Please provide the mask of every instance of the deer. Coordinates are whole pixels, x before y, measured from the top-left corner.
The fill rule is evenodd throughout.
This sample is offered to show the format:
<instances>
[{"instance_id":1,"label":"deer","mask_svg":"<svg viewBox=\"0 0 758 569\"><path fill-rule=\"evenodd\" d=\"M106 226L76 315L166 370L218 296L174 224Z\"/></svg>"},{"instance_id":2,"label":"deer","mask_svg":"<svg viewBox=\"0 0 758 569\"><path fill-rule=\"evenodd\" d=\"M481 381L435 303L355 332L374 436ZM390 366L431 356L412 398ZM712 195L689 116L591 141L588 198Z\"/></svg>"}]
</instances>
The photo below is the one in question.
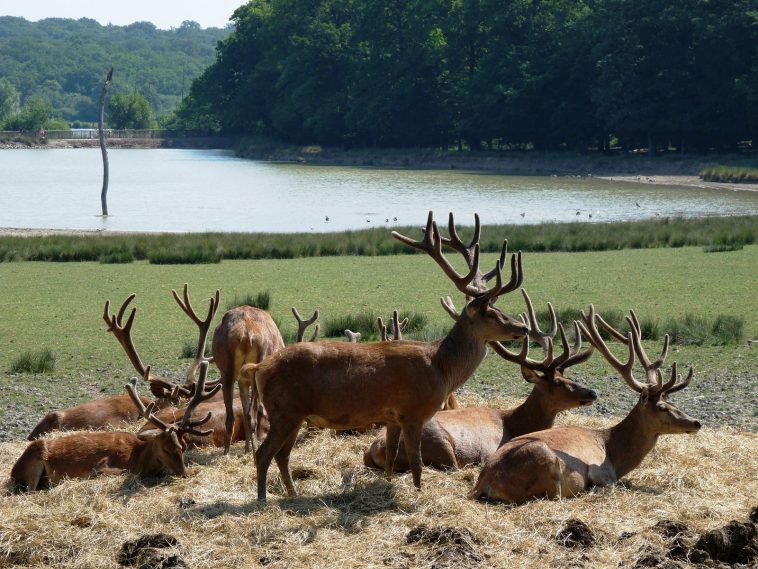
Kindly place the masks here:
<instances>
[{"instance_id":1,"label":"deer","mask_svg":"<svg viewBox=\"0 0 758 569\"><path fill-rule=\"evenodd\" d=\"M257 390L269 414L270 428L268 435L256 452L257 497L260 502L266 502L268 468L275 457L288 496L296 495L289 467L289 456L302 424L306 419L320 428L347 429L378 422L387 423L387 458L384 474L390 479L401 431L403 435L415 487L420 491L422 466L420 445L422 426L439 409L450 393L470 377L486 355L487 341L520 339L528 333L527 325L493 306L499 297L520 287L523 280L521 252L511 256L511 279L503 284L502 265L498 260L495 268L496 284L491 288L476 286L473 282L479 270L479 244L474 245L472 269L465 275L459 274L442 253L442 237L430 211L423 239L418 241L395 232L394 237L427 253L461 292L470 298L450 332L442 339L432 342L406 341L365 343L327 342L299 343L288 346L257 364L246 364L239 373L250 380L254 377Z\"/></svg>"},{"instance_id":2,"label":"deer","mask_svg":"<svg viewBox=\"0 0 758 569\"><path fill-rule=\"evenodd\" d=\"M626 337L603 320L590 304L588 316L581 310L579 326L590 342L619 374L630 388L639 394L639 399L627 416L614 426L604 429L591 429L578 426L567 426L544 430L514 438L493 454L483 468L469 497L518 503L540 498L558 499L562 497L572 497L595 486L612 485L637 467L654 447L661 434L696 433L702 424L667 401L668 396L688 386L693 376L692 366L683 382L674 362L670 378L664 383L661 368L668 354L669 336L665 336L660 357L651 362L642 346L639 321L632 309L627 317L629 331ZM622 363L610 350L598 331L597 322L612 336L627 345L629 354L626 363ZM646 378L643 382L634 377L635 354L642 366Z\"/></svg>"},{"instance_id":3,"label":"deer","mask_svg":"<svg viewBox=\"0 0 758 569\"><path fill-rule=\"evenodd\" d=\"M517 354L511 352L499 342L493 342L489 345L501 358L519 364L523 379L533 385L532 391L525 401L515 408L504 410L488 407L476 407L438 411L423 427L421 437L422 460L425 465L441 469L456 469L475 464L483 464L501 446L513 438L531 432L551 428L559 411L590 405L598 398L594 391L564 375L566 369L590 359L594 348L581 352L581 333L576 326L574 346L570 348L562 325L557 325L553 306L548 303L552 326L548 332L542 332L536 319L532 303L526 290L521 288L527 307L527 314L522 315L522 321L528 316L529 335L522 340L522 350ZM383 468L386 451L386 434L381 432L364 454L364 464L371 468ZM541 361L529 359L529 339L545 343L545 357ZM405 462L402 442L394 467L398 471L407 470L409 465ZM451 299L447 297L441 304L452 318L457 319L459 315ZM553 354L553 339L559 329L563 353L556 358Z\"/></svg>"},{"instance_id":4,"label":"deer","mask_svg":"<svg viewBox=\"0 0 758 569\"><path fill-rule=\"evenodd\" d=\"M122 431L81 433L76 433L52 439L39 439L30 443L12 468L11 477L17 487L30 492L47 488L66 478L89 478L95 476L120 474L126 471L141 476L155 476L167 471L176 476L188 476L183 457L185 447L181 441L182 434L189 433L199 436L208 436L212 431L197 429L211 419L210 412L205 418L197 420L190 419L192 410L199 404L213 396L221 387L217 385L207 392L205 383L208 365L207 360L200 363L199 376L194 393L187 407L189 411L178 425L164 423L154 415L155 401L145 405L132 382L125 386L128 396L141 416L157 427L137 434Z\"/></svg>"},{"instance_id":5,"label":"deer","mask_svg":"<svg viewBox=\"0 0 758 569\"><path fill-rule=\"evenodd\" d=\"M197 414L211 412L212 416L206 426L214 431L210 436L201 436L191 433L186 433L182 438L183 443L189 448L203 447L208 446L221 447L225 446L226 432L226 425L225 402L221 400L202 403L193 411ZM235 397L233 404L234 421L231 437L231 444L244 440L244 415L241 401ZM303 341L307 328L315 322L320 315L317 309L309 319L302 318L296 308L292 306L292 311L298 323L297 342ZM265 437L269 428L268 417L261 405L257 418L255 434L256 441L261 442ZM155 415L164 422L176 422L182 420L186 412L186 408L166 408ZM320 331L320 325L316 324L313 333L308 341L316 341ZM151 423L147 422L140 431L151 429Z\"/></svg>"},{"instance_id":6,"label":"deer","mask_svg":"<svg viewBox=\"0 0 758 569\"><path fill-rule=\"evenodd\" d=\"M212 343L213 358L219 370L225 411L224 450L225 455L229 453L235 421L234 404L234 385L236 381L239 386L239 398L242 406L243 418L242 422L245 442L245 452L249 452L258 446L253 433L257 432L259 419L264 413L260 408L257 391L251 389L253 378L240 375L240 369L244 364L263 361L266 357L284 348L284 342L280 332L270 314L262 309L250 306L240 306L226 312L214 332Z\"/></svg>"},{"instance_id":7,"label":"deer","mask_svg":"<svg viewBox=\"0 0 758 569\"><path fill-rule=\"evenodd\" d=\"M181 398L191 398L197 368L202 361L211 361L204 358L208 329L218 307L219 291L210 299L208 314L204 320L200 319L191 307L187 283L185 284L182 298L172 289L174 298L183 311L197 324L199 331L198 347L195 358L187 371L187 380L184 386L175 385L166 379L152 374L145 376L146 367L137 352L130 332L136 316L137 309L133 308L125 323L124 316L136 294L129 295L115 316L110 314L110 301L106 301L103 316L109 331L114 335L126 353L135 370L149 383L154 400L141 395L144 404L154 401L157 409L178 405ZM34 440L56 430L73 430L118 428L137 421L140 417L127 394L103 397L77 406L50 412L37 424L28 436L28 440Z\"/></svg>"}]
</instances>

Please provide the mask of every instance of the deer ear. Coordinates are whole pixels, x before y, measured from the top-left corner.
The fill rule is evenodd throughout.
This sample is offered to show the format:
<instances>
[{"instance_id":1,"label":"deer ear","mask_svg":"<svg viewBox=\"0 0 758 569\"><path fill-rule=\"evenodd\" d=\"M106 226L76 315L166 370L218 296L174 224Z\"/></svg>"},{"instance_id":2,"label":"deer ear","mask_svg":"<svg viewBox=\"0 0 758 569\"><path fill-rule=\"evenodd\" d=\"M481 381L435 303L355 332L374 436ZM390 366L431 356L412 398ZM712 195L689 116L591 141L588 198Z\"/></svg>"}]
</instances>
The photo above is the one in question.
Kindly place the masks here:
<instances>
[{"instance_id":1,"label":"deer ear","mask_svg":"<svg viewBox=\"0 0 758 569\"><path fill-rule=\"evenodd\" d=\"M149 429L151 430L144 431L137 434L137 436L140 440L147 441L153 440L160 436L164 431L157 429Z\"/></svg>"},{"instance_id":2,"label":"deer ear","mask_svg":"<svg viewBox=\"0 0 758 569\"><path fill-rule=\"evenodd\" d=\"M521 370L522 376L526 381L534 384L539 383L542 378L535 372L527 367L521 366Z\"/></svg>"}]
</instances>

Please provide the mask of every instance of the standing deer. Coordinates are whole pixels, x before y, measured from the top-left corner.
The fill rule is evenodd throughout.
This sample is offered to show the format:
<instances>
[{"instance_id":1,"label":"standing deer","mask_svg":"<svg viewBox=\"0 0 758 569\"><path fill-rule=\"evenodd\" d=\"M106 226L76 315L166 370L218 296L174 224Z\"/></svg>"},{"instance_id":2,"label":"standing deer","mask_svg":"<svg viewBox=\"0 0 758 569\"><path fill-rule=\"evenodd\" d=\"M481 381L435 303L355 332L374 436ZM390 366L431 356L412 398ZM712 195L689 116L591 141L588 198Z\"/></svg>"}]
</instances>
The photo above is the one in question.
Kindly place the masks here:
<instances>
[{"instance_id":1,"label":"standing deer","mask_svg":"<svg viewBox=\"0 0 758 569\"><path fill-rule=\"evenodd\" d=\"M522 289L529 315L529 337L522 340L522 349L519 354L511 353L499 342L489 343L493 350L506 360L519 364L523 378L534 386L526 401L516 407L507 410L485 407L476 407L440 411L423 426L421 438L422 459L424 464L438 468L453 469L475 464L482 464L501 446L512 438L526 433L551 428L558 412L572 408L591 405L598 397L595 392L581 384L565 377L564 373L567 368L585 361L592 355L592 348L581 353L581 335L577 327L573 349L569 348L563 327L555 325L555 314L550 304L549 306L554 325L548 333L543 333L537 323L532 304L526 291ZM381 431L364 455L364 465L374 468L384 468L386 452L386 435ZM529 359L529 339L539 339L545 342L545 359L538 361ZM559 328L564 353L553 358L553 338ZM399 453L394 466L396 470L408 470L408 464L404 459L402 440ZM451 300L448 296L442 305L455 320L459 316Z\"/></svg>"},{"instance_id":2,"label":"standing deer","mask_svg":"<svg viewBox=\"0 0 758 569\"><path fill-rule=\"evenodd\" d=\"M626 338L595 314L591 305L588 317L581 311L581 330L634 391L640 394L637 404L621 422L607 429L590 429L577 426L567 426L540 431L515 438L498 450L485 465L470 497L491 499L517 503L537 498L572 497L591 487L613 484L639 465L662 434L693 433L701 429L701 423L680 410L666 400L667 396L688 386L694 373L691 367L685 381L678 383L677 363L672 365L671 378L665 384L660 369L667 355L669 338L666 334L660 358L651 363L642 347L639 323L633 310L627 318L631 330ZM613 336L628 345L629 356L624 364L614 356L601 337L596 325L596 319ZM644 369L647 381L641 382L634 378L632 371L636 355Z\"/></svg>"},{"instance_id":3,"label":"standing deer","mask_svg":"<svg viewBox=\"0 0 758 569\"><path fill-rule=\"evenodd\" d=\"M192 433L199 436L207 436L211 431L200 431L196 429L210 419L210 414L204 419L190 420L191 412L200 402L209 399L221 388L217 385L213 390L206 392L205 384L208 362L201 362L197 387L188 406L189 412L178 426L165 424L154 416L155 403L150 403L146 407L131 383L126 385L127 392L142 417L159 427L136 435L129 432L100 432L71 434L60 438L35 440L30 444L12 468L11 477L17 486L26 491L33 491L51 486L66 478L86 478L102 475L119 474L126 471L143 476L154 476L166 471L179 476L187 476L183 459L184 447L181 442L181 436L185 433Z\"/></svg>"},{"instance_id":4,"label":"standing deer","mask_svg":"<svg viewBox=\"0 0 758 569\"><path fill-rule=\"evenodd\" d=\"M201 436L191 433L187 433L181 438L188 448L208 446L223 447L226 441L226 411L224 400L204 402L193 411L197 414L212 412L212 417L206 426L214 431L210 436ZM244 440L244 413L241 401L234 397L233 408L234 419L231 437L231 444ZM292 307L292 311L298 323L297 342L303 341L307 328L317 320L320 314L317 309L310 319L303 319L295 307ZM255 437L258 442L262 441L268 432L269 426L268 418L263 407L259 405L255 430ZM155 415L164 422L176 422L182 420L186 412L186 408L167 408ZM315 341L320 331L320 326L316 324L314 332L308 341ZM140 431L151 429L151 423L147 422Z\"/></svg>"},{"instance_id":5,"label":"standing deer","mask_svg":"<svg viewBox=\"0 0 758 569\"><path fill-rule=\"evenodd\" d=\"M235 420L233 401L235 380L239 386L239 393L243 414L243 427L245 442L245 452L249 452L257 443L251 434L257 431L258 417L263 414L259 406L257 391L251 389L253 378L240 376L240 370L244 364L260 362L270 355L282 349L284 344L281 334L269 313L257 307L241 306L227 311L214 332L212 344L213 357L220 372L225 412L225 430L224 455L229 453Z\"/></svg>"},{"instance_id":6,"label":"standing deer","mask_svg":"<svg viewBox=\"0 0 758 569\"><path fill-rule=\"evenodd\" d=\"M154 400L157 410L177 405L182 397L187 398L192 395L196 369L204 359L204 353L209 327L218 306L219 291L210 299L208 315L205 320L201 320L192 309L188 292L188 285L184 284L183 299L172 289L172 294L183 311L198 325L199 333L197 355L188 369L186 386L178 386L156 375L144 375L147 369L136 350L131 334L137 308L133 308L126 322L123 317L136 294L129 295L116 315L110 315L110 301L106 301L103 318L108 326L108 331L112 332L123 348L136 371L148 381L155 400L140 396L145 405ZM37 424L28 437L28 440L34 440L54 430L74 430L118 428L138 420L140 415L127 394L108 396L73 407L50 412Z\"/></svg>"},{"instance_id":7,"label":"standing deer","mask_svg":"<svg viewBox=\"0 0 758 569\"><path fill-rule=\"evenodd\" d=\"M459 290L471 298L447 336L435 342L404 341L369 343L323 342L294 344L276 353L259 364L246 364L240 373L251 380L254 374L257 388L271 422L269 434L256 453L258 501L265 501L267 473L272 459L276 459L288 495L296 495L289 467L289 456L301 425L306 419L322 428L346 429L377 422L387 423L387 458L385 473L390 478L402 430L415 487L420 490L422 464L420 446L422 425L439 409L449 394L468 379L484 358L488 341L518 339L527 335L527 326L492 306L498 297L518 288L523 280L521 254L511 256L511 280L503 285L501 262L496 263L496 285L488 290L471 284L478 272L479 245L474 246L473 269L461 277L441 252L442 237L430 211L424 238L418 242L394 232L393 236L427 252Z\"/></svg>"}]
</instances>

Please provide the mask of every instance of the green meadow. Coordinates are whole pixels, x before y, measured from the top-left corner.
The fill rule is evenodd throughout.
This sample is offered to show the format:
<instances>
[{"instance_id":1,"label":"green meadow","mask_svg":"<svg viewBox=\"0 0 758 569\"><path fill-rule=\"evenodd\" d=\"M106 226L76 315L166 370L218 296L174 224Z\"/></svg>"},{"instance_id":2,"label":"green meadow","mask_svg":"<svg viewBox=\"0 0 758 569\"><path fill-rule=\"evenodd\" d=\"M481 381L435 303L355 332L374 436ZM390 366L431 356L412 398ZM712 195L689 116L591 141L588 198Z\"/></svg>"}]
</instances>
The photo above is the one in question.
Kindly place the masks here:
<instances>
[{"instance_id":1,"label":"green meadow","mask_svg":"<svg viewBox=\"0 0 758 569\"><path fill-rule=\"evenodd\" d=\"M0 264L0 395L5 403L0 412L7 427L6 438L23 434L47 410L81 402L103 393L117 393L135 372L101 318L106 298L114 311L132 291L138 294L133 304L138 310L132 336L143 361L180 380L189 360L181 358L183 345L196 338L196 328L174 303L170 292L188 282L195 307L200 312L215 289L220 287L222 308L232 299L270 292L270 310L288 339L297 328L289 307L296 306L304 316L319 308L322 321L369 312L389 318L394 308L425 317L425 327L417 333L422 338L440 337L452 322L439 305L439 297L451 294L460 309L462 298L431 259L416 254L378 257L319 257L283 260L226 260L217 264L157 265L142 261L126 264L25 262ZM635 309L640 318L656 322L662 335L666 322L714 322L720 317L733 317L741 322L740 341L707 340L704 345L673 345L667 363L695 364L696 373L692 388L677 396L682 403L691 400L718 421L757 431L758 346L750 349L744 340L758 337L758 245L747 245L741 250L707 254L701 247L666 248L574 253L524 253L525 287L540 312L549 300L561 313L586 307L592 302L600 313ZM602 399L590 413L620 413L632 403L632 392L611 373L611 369L597 353L588 363L570 371L601 392ZM515 366L490 354L465 389L483 395L524 395L530 389ZM11 372L13 364L23 353L50 350L54 356L54 371L46 373ZM497 305L512 315L525 309L521 294L517 292L502 297ZM645 342L651 356L657 355L661 339ZM482 267L492 267L497 256L482 255Z\"/></svg>"}]
</instances>

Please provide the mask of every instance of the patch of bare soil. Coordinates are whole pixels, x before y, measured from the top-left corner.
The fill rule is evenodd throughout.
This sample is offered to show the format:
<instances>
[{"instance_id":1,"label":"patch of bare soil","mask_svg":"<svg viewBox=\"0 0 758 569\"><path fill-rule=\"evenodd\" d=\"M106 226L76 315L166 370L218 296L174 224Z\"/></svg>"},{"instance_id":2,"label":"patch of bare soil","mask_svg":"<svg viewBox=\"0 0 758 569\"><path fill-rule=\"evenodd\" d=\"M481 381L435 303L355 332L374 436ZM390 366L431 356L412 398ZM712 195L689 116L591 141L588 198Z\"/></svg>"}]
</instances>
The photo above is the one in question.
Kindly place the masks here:
<instances>
[{"instance_id":1,"label":"patch of bare soil","mask_svg":"<svg viewBox=\"0 0 758 569\"><path fill-rule=\"evenodd\" d=\"M588 548L593 546L596 540L594 533L588 525L579 519L573 518L567 521L565 525L558 533L556 538L560 544L568 548Z\"/></svg>"},{"instance_id":2,"label":"patch of bare soil","mask_svg":"<svg viewBox=\"0 0 758 569\"><path fill-rule=\"evenodd\" d=\"M481 542L473 534L469 529L453 527L430 527L422 524L411 529L406 535L406 543L425 545L429 548L426 558L433 561L431 567L457 567L481 563L485 557L476 551Z\"/></svg>"},{"instance_id":3,"label":"patch of bare soil","mask_svg":"<svg viewBox=\"0 0 758 569\"><path fill-rule=\"evenodd\" d=\"M725 183L704 181L697 176L689 175L638 175L634 176L599 176L600 178L615 181L672 186L679 186L701 188L707 188L737 191L758 191L758 184L740 183Z\"/></svg>"},{"instance_id":4,"label":"patch of bare soil","mask_svg":"<svg viewBox=\"0 0 758 569\"><path fill-rule=\"evenodd\" d=\"M164 551L178 546L178 542L175 537L165 534L143 535L136 540L128 541L123 544L117 558L119 565L144 569L185 569L187 566L183 559L177 555Z\"/></svg>"}]
</instances>

